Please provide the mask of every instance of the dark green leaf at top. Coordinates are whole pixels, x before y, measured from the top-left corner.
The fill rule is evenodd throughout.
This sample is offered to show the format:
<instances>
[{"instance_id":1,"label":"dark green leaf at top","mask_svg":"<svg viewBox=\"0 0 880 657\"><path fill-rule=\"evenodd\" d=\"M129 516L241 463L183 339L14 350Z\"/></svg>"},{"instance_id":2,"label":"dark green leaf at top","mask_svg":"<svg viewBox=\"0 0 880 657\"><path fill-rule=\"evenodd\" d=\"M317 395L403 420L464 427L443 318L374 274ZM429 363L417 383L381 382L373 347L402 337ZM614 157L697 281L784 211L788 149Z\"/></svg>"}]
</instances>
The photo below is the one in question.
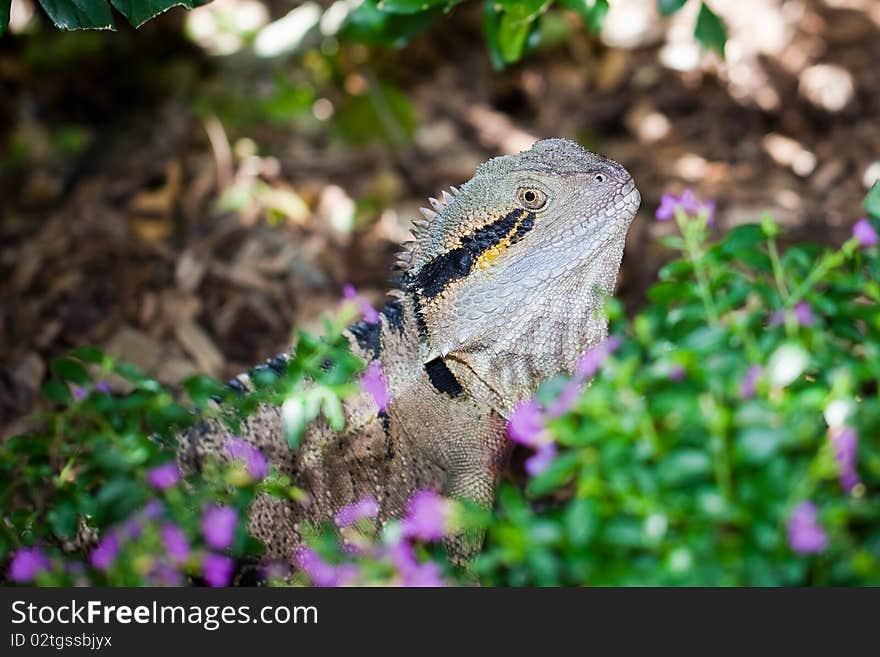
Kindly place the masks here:
<instances>
[{"instance_id":1,"label":"dark green leaf at top","mask_svg":"<svg viewBox=\"0 0 880 657\"><path fill-rule=\"evenodd\" d=\"M11 0L0 0L0 37L5 33L9 21L10 13Z\"/></svg>"},{"instance_id":2,"label":"dark green leaf at top","mask_svg":"<svg viewBox=\"0 0 880 657\"><path fill-rule=\"evenodd\" d=\"M104 0L40 0L40 3L55 25L60 28L69 30L82 29L114 29L115 25L110 7Z\"/></svg>"},{"instance_id":3,"label":"dark green leaf at top","mask_svg":"<svg viewBox=\"0 0 880 657\"><path fill-rule=\"evenodd\" d=\"M668 16L673 14L683 7L687 0L657 0L658 10L662 16Z\"/></svg>"},{"instance_id":4,"label":"dark green leaf at top","mask_svg":"<svg viewBox=\"0 0 880 657\"><path fill-rule=\"evenodd\" d=\"M697 20L694 34L698 41L705 47L714 50L719 54L723 56L727 37L726 29L720 18L703 2L700 9Z\"/></svg>"},{"instance_id":5,"label":"dark green leaf at top","mask_svg":"<svg viewBox=\"0 0 880 657\"><path fill-rule=\"evenodd\" d=\"M203 3L198 3L191 0L111 0L112 5L121 13L125 16L132 25L137 28L159 14L175 6L182 6L190 9Z\"/></svg>"},{"instance_id":6,"label":"dark green leaf at top","mask_svg":"<svg viewBox=\"0 0 880 657\"><path fill-rule=\"evenodd\" d=\"M443 14L443 7L435 6L426 11L412 14L393 13L379 10L375 0L364 0L347 18L341 36L352 40L386 46L401 47L410 39L429 27Z\"/></svg>"},{"instance_id":7,"label":"dark green leaf at top","mask_svg":"<svg viewBox=\"0 0 880 657\"><path fill-rule=\"evenodd\" d=\"M447 9L457 4L461 0L381 0L377 3L377 7L380 11L397 14L418 14L434 8L441 7Z\"/></svg>"}]
</instances>

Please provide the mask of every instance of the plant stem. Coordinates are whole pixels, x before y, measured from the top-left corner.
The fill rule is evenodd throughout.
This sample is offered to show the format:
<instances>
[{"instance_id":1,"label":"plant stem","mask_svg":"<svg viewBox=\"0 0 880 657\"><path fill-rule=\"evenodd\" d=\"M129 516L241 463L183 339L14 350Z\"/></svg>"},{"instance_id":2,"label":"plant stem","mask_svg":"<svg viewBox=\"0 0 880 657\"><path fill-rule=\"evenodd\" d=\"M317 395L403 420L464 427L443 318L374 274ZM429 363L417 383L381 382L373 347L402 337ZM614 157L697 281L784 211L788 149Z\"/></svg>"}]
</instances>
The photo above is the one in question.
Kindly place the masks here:
<instances>
[{"instance_id":1,"label":"plant stem","mask_svg":"<svg viewBox=\"0 0 880 657\"><path fill-rule=\"evenodd\" d=\"M703 214L698 219L691 219L678 208L675 214L681 232L685 240L685 247L688 258L692 264L697 281L698 289L705 311L712 323L718 323L719 319L712 297L708 279L702 263L702 253L700 247L699 234L703 231L699 229L705 224L698 226L691 224L697 221L705 222L706 218Z\"/></svg>"},{"instance_id":2,"label":"plant stem","mask_svg":"<svg viewBox=\"0 0 880 657\"><path fill-rule=\"evenodd\" d=\"M776 244L775 237L769 236L767 240L770 258L777 289L784 305L786 304L789 294L785 280L784 273Z\"/></svg>"},{"instance_id":3,"label":"plant stem","mask_svg":"<svg viewBox=\"0 0 880 657\"><path fill-rule=\"evenodd\" d=\"M818 264L793 292L789 297L787 306L792 307L800 301L812 287L830 271L843 263L845 259L845 255L842 250L831 252L826 252Z\"/></svg>"}]
</instances>

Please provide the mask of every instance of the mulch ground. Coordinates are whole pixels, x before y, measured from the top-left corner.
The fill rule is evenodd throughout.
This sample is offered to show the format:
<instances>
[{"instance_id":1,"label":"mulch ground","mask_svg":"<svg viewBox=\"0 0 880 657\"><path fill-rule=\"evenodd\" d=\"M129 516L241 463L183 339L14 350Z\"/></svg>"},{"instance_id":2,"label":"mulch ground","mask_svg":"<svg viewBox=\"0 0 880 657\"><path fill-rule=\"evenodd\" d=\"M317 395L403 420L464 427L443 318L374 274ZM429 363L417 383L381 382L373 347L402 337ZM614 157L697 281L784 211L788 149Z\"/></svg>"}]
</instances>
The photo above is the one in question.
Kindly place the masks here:
<instances>
[{"instance_id":1,"label":"mulch ground","mask_svg":"<svg viewBox=\"0 0 880 657\"><path fill-rule=\"evenodd\" d=\"M38 76L22 38L0 41L0 119L8 128L0 143L24 136L31 149L28 165L2 174L0 188L0 434L22 430L22 415L41 406L39 391L52 358L81 344L95 344L138 365L171 386L196 371L226 378L287 347L294 327L320 328L319 316L337 305L343 284L351 282L380 304L394 253L425 198L468 178L477 164L494 154L517 151L540 136L573 136L627 165L643 194L643 209L630 234L619 289L630 310L637 308L658 267L669 257L656 238L671 228L654 222L651 214L663 192L689 186L718 202L718 230L773 212L794 238L834 244L847 236L872 173L880 168L880 18L868 3L850 0L833 9L820 2L796 3L801 12L785 18L784 43L773 52L749 47L752 23L730 14L738 57L720 69L710 56L698 70L682 73L663 65L664 36L648 33L629 50L609 48L582 37L540 53L500 74L491 71L473 15L464 12L415 41L402 53L376 55L375 68L406 92L417 112L418 128L413 142L398 150L377 146L346 146L322 133L261 126L253 135L262 155L214 120L197 117L181 99L178 87L149 69L184 62L190 73L189 94L202 80L254 74L221 67L181 40L167 37L175 19L160 20L138 33L113 35L109 45L78 74L66 69ZM72 121L91 126L89 148L68 159L46 146L55 127ZM260 191L237 205L218 208L217 199L240 187ZM356 199L376 200L376 208L358 209L354 226L346 223ZM284 220L272 221L274 206L285 207Z\"/></svg>"}]
</instances>

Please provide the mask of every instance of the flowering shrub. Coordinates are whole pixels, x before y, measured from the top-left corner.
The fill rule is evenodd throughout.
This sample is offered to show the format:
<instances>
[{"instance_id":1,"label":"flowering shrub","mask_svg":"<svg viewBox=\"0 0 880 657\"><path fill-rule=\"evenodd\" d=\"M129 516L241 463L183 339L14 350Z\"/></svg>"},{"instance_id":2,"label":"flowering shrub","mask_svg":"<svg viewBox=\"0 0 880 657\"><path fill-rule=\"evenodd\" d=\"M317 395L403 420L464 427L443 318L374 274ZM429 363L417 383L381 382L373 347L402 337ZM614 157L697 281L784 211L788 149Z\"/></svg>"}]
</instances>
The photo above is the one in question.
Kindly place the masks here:
<instances>
[{"instance_id":1,"label":"flowering shrub","mask_svg":"<svg viewBox=\"0 0 880 657\"><path fill-rule=\"evenodd\" d=\"M644 309L632 320L623 319L619 303L610 305L612 343L585 356L600 372L567 414L552 411L572 382L551 379L532 400L517 408L509 421L511 439L556 454L542 462L524 491L505 485L496 515L488 528L488 544L475 567L484 584L735 585L879 584L880 578L880 251L877 246L880 183L865 202L871 216L855 222L852 238L836 251L796 244L781 252L778 246L780 231L772 219L733 229L717 244L707 240L714 207L689 194L664 197L655 218L675 221L680 232L665 242L685 255L664 267Z\"/></svg>"},{"instance_id":2,"label":"flowering shrub","mask_svg":"<svg viewBox=\"0 0 880 657\"><path fill-rule=\"evenodd\" d=\"M298 572L260 562L260 548L242 522L257 491L296 498L303 494L272 470L258 450L234 436L236 422L262 402L284 403L289 442L295 447L302 427L321 412L332 424L341 422L341 399L359 383L381 409L389 402L384 374L378 364L364 371L340 338L324 343L302 334L283 375L256 374L257 391L242 397L201 376L186 382L189 400L206 414L226 414L231 428L227 448L232 465L209 464L201 474L182 475L167 439L197 417L149 378L88 348L53 363L55 377L44 390L58 408L44 417L44 431L8 440L0 454L0 554L5 578L13 582L120 585L247 582L249 571L276 584L425 586L478 581L487 585L821 585L880 584L880 245L880 183L865 200L869 216L854 222L852 237L834 251L798 244L779 249L780 229L771 218L733 229L717 243L708 239L715 206L688 193L664 197L655 217L679 228L664 242L684 255L665 266L641 313L626 320L619 303L610 302L611 338L583 354L573 376L551 379L509 416L509 438L529 450L526 487L502 484L493 516L422 490L413 495L404 518L377 527L378 503L369 497L341 509L330 525L314 529L297 555ZM467 573L445 561L440 539L473 530L486 531L486 545ZM111 395L100 376L122 376L133 388L126 396ZM370 321L372 311L348 289L349 305ZM99 382L92 385L86 364L98 371Z\"/></svg>"},{"instance_id":3,"label":"flowering shrub","mask_svg":"<svg viewBox=\"0 0 880 657\"><path fill-rule=\"evenodd\" d=\"M321 413L337 425L341 419L341 397L357 387L350 382L361 366L341 336L324 342L302 333L285 371L279 376L267 368L253 374L256 391L244 396L206 377L194 377L184 384L189 403L202 415L179 403L155 381L125 363L116 362L92 348L79 349L53 363L54 377L43 388L56 409L40 418L41 430L9 439L0 449L0 547L1 581L44 584L175 585L190 582L219 586L263 575L254 571L262 546L248 534L244 518L257 491L284 496L300 494L269 468L261 452L233 434L242 417L264 402L296 405L299 419L288 427L288 439L295 445L301 426ZM223 417L231 428L226 447L230 463L208 463L201 473L183 474L176 464L172 436L204 416ZM114 396L104 380L112 377L125 382L131 392ZM339 326L332 326L327 334L340 335Z\"/></svg>"}]
</instances>

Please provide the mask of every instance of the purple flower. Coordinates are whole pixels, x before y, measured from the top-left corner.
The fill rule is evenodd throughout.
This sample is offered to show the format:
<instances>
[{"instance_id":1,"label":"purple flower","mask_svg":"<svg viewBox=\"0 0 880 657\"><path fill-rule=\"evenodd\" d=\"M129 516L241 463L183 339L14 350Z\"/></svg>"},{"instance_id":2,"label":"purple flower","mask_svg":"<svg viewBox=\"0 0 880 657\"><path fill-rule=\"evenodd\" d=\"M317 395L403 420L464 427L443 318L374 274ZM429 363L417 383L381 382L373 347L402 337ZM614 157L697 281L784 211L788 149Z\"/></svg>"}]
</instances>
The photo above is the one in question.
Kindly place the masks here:
<instances>
[{"instance_id":1,"label":"purple flower","mask_svg":"<svg viewBox=\"0 0 880 657\"><path fill-rule=\"evenodd\" d=\"M156 520L162 515L163 509L162 504L157 500L152 500L144 506L141 512L145 519L150 520Z\"/></svg>"},{"instance_id":2,"label":"purple flower","mask_svg":"<svg viewBox=\"0 0 880 657\"><path fill-rule=\"evenodd\" d=\"M842 489L846 492L850 492L859 482L859 477L856 468L857 461L858 435L852 427L843 427L837 431L832 431L830 435L833 447L835 460L839 469L839 481Z\"/></svg>"},{"instance_id":3,"label":"purple flower","mask_svg":"<svg viewBox=\"0 0 880 657\"><path fill-rule=\"evenodd\" d=\"M445 585L438 564L432 562L421 564L417 561L412 545L402 539L390 548L389 553L391 560L401 577L401 585L408 587L440 587Z\"/></svg>"},{"instance_id":4,"label":"purple flower","mask_svg":"<svg viewBox=\"0 0 880 657\"><path fill-rule=\"evenodd\" d=\"M865 217L854 224L852 231L853 236L857 239L861 247L867 248L878 245L878 233L870 221Z\"/></svg>"},{"instance_id":5,"label":"purple flower","mask_svg":"<svg viewBox=\"0 0 880 657\"><path fill-rule=\"evenodd\" d=\"M268 580L284 580L290 575L291 570L288 564L284 561L273 560L268 562L263 563L261 568L264 578Z\"/></svg>"},{"instance_id":6,"label":"purple flower","mask_svg":"<svg viewBox=\"0 0 880 657\"><path fill-rule=\"evenodd\" d=\"M804 501L795 508L789 518L787 524L788 541L791 549L800 554L820 553L827 547L828 537L818 520L818 510L812 502Z\"/></svg>"},{"instance_id":7,"label":"purple flower","mask_svg":"<svg viewBox=\"0 0 880 657\"><path fill-rule=\"evenodd\" d=\"M715 201L711 200L703 203L703 209L707 214L706 221L707 225L712 225L715 219L716 205Z\"/></svg>"},{"instance_id":8,"label":"purple flower","mask_svg":"<svg viewBox=\"0 0 880 657\"><path fill-rule=\"evenodd\" d=\"M576 367L576 373L579 377L586 378L590 378L594 376L607 358L620 347L620 340L617 336L613 336L590 348L578 359Z\"/></svg>"},{"instance_id":9,"label":"purple flower","mask_svg":"<svg viewBox=\"0 0 880 657\"><path fill-rule=\"evenodd\" d=\"M301 570L305 572L312 584L319 587L334 587L343 585L352 581L357 576L357 569L350 565L344 565L336 567L324 561L318 553L309 547L300 547L296 553L296 561Z\"/></svg>"},{"instance_id":10,"label":"purple flower","mask_svg":"<svg viewBox=\"0 0 880 657\"><path fill-rule=\"evenodd\" d=\"M175 462L169 462L165 464L151 469L147 474L147 481L151 486L160 491L163 491L175 485L180 479L180 472Z\"/></svg>"},{"instance_id":11,"label":"purple flower","mask_svg":"<svg viewBox=\"0 0 880 657\"><path fill-rule=\"evenodd\" d=\"M672 194L668 193L664 193L661 198L661 202L655 213L655 218L659 221L667 221L673 218L678 204L678 198Z\"/></svg>"},{"instance_id":12,"label":"purple flower","mask_svg":"<svg viewBox=\"0 0 880 657\"><path fill-rule=\"evenodd\" d=\"M142 523L140 517L132 517L124 522L120 530L120 534L126 539L131 540L136 540L140 537L142 530Z\"/></svg>"},{"instance_id":13,"label":"purple flower","mask_svg":"<svg viewBox=\"0 0 880 657\"><path fill-rule=\"evenodd\" d=\"M441 576L441 571L439 565L433 562L427 562L418 565L402 573L403 577L402 585L406 587L443 587L445 584Z\"/></svg>"},{"instance_id":14,"label":"purple flower","mask_svg":"<svg viewBox=\"0 0 880 657\"><path fill-rule=\"evenodd\" d=\"M169 523L162 526L160 533L166 552L172 561L179 562L186 561L190 555L190 547L185 534L181 528L173 524Z\"/></svg>"},{"instance_id":15,"label":"purple flower","mask_svg":"<svg viewBox=\"0 0 880 657\"><path fill-rule=\"evenodd\" d=\"M691 215L697 214L701 207L692 190L688 188L685 188L678 200L678 205L686 214Z\"/></svg>"},{"instance_id":16,"label":"purple flower","mask_svg":"<svg viewBox=\"0 0 880 657\"><path fill-rule=\"evenodd\" d=\"M229 453L232 458L243 463L248 473L253 479L258 481L263 479L268 474L268 462L259 449L247 442L237 437L230 437L226 446Z\"/></svg>"},{"instance_id":17,"label":"purple flower","mask_svg":"<svg viewBox=\"0 0 880 657\"><path fill-rule=\"evenodd\" d=\"M343 506L334 517L334 521L338 527L346 527L354 524L360 520L366 518L374 518L378 515L379 509L378 504L374 497L369 495L356 502Z\"/></svg>"},{"instance_id":18,"label":"purple flower","mask_svg":"<svg viewBox=\"0 0 880 657\"><path fill-rule=\"evenodd\" d=\"M87 388L79 386L74 386L72 390L72 394L73 398L77 401L81 401L88 397L89 392Z\"/></svg>"},{"instance_id":19,"label":"purple flower","mask_svg":"<svg viewBox=\"0 0 880 657\"><path fill-rule=\"evenodd\" d=\"M530 399L516 405L509 416L507 429L508 435L514 442L531 447L536 447L546 442L548 438L544 428L544 421L542 409L535 399Z\"/></svg>"},{"instance_id":20,"label":"purple flower","mask_svg":"<svg viewBox=\"0 0 880 657\"><path fill-rule=\"evenodd\" d=\"M378 324L380 321L380 317L378 311L365 300L359 300L358 307L365 321L371 324Z\"/></svg>"},{"instance_id":21,"label":"purple flower","mask_svg":"<svg viewBox=\"0 0 880 657\"><path fill-rule=\"evenodd\" d=\"M668 374L669 379L673 381L680 381L685 378L686 372L683 366L679 364L674 364L671 368Z\"/></svg>"},{"instance_id":22,"label":"purple flower","mask_svg":"<svg viewBox=\"0 0 880 657\"><path fill-rule=\"evenodd\" d=\"M582 391L582 383L575 378L566 384L554 400L548 406L545 411L545 416L551 419L559 417L573 408L580 396Z\"/></svg>"},{"instance_id":23,"label":"purple flower","mask_svg":"<svg viewBox=\"0 0 880 657\"><path fill-rule=\"evenodd\" d=\"M796 304L793 309L793 313L797 323L801 326L810 326L814 323L815 319L810 306L807 302L801 301Z\"/></svg>"},{"instance_id":24,"label":"purple flower","mask_svg":"<svg viewBox=\"0 0 880 657\"><path fill-rule=\"evenodd\" d=\"M356 289L352 284L348 283L343 287L343 298L347 300L355 301L359 311L366 322L371 324L375 324L379 323L380 319L379 313L373 308L371 304L358 294Z\"/></svg>"},{"instance_id":25,"label":"purple flower","mask_svg":"<svg viewBox=\"0 0 880 657\"><path fill-rule=\"evenodd\" d=\"M169 564L161 562L153 566L147 576L148 582L153 586L179 586L182 582L181 573L175 568Z\"/></svg>"},{"instance_id":26,"label":"purple flower","mask_svg":"<svg viewBox=\"0 0 880 657\"><path fill-rule=\"evenodd\" d=\"M90 562L93 567L99 570L106 571L111 567L117 556L120 548L120 544L118 536L114 533L110 533L103 538L92 552L90 556Z\"/></svg>"},{"instance_id":27,"label":"purple flower","mask_svg":"<svg viewBox=\"0 0 880 657\"><path fill-rule=\"evenodd\" d=\"M232 559L226 556L212 553L209 553L204 556L202 563L202 572L205 580L210 587L223 587L228 585L232 576L234 568L234 563Z\"/></svg>"},{"instance_id":28,"label":"purple flower","mask_svg":"<svg viewBox=\"0 0 880 657\"><path fill-rule=\"evenodd\" d=\"M795 305L791 312L797 324L801 326L810 326L814 323L815 319L810 306L807 302L801 301ZM778 310L771 313L768 324L771 328L784 323L787 311Z\"/></svg>"},{"instance_id":29,"label":"purple flower","mask_svg":"<svg viewBox=\"0 0 880 657\"><path fill-rule=\"evenodd\" d=\"M215 505L207 508L203 514L201 526L206 542L210 547L217 549L225 549L231 545L238 521L238 515L235 509L227 506L219 506Z\"/></svg>"},{"instance_id":30,"label":"purple flower","mask_svg":"<svg viewBox=\"0 0 880 657\"><path fill-rule=\"evenodd\" d=\"M557 451L555 443L551 443L542 444L533 455L525 461L525 468L527 473L531 476L536 476L545 470L556 455Z\"/></svg>"},{"instance_id":31,"label":"purple flower","mask_svg":"<svg viewBox=\"0 0 880 657\"><path fill-rule=\"evenodd\" d=\"M111 389L108 383L103 380L101 380L96 383L95 388L100 392L106 394L111 394Z\"/></svg>"},{"instance_id":32,"label":"purple flower","mask_svg":"<svg viewBox=\"0 0 880 657\"><path fill-rule=\"evenodd\" d=\"M752 365L747 370L740 384L739 394L742 399L749 399L754 396L757 382L760 378L763 372L763 368L758 365Z\"/></svg>"},{"instance_id":33,"label":"purple flower","mask_svg":"<svg viewBox=\"0 0 880 657\"><path fill-rule=\"evenodd\" d=\"M387 550L391 560L397 570L401 572L414 567L418 564L413 547L410 543L405 540L399 540Z\"/></svg>"},{"instance_id":34,"label":"purple flower","mask_svg":"<svg viewBox=\"0 0 880 657\"><path fill-rule=\"evenodd\" d=\"M660 204L655 213L655 218L659 221L667 221L673 218L678 210L689 217L698 217L702 212L706 214L707 225L713 223L715 211L715 201L702 201L695 196L692 190L686 188L679 197L668 193L662 195Z\"/></svg>"},{"instance_id":35,"label":"purple flower","mask_svg":"<svg viewBox=\"0 0 880 657\"><path fill-rule=\"evenodd\" d=\"M369 364L365 373L360 380L361 389L366 393L372 396L378 408L379 412L385 412L391 400L391 396L388 387L388 382L383 372L381 362L372 360Z\"/></svg>"},{"instance_id":36,"label":"purple flower","mask_svg":"<svg viewBox=\"0 0 880 657\"><path fill-rule=\"evenodd\" d=\"M447 518L449 513L449 505L445 499L433 491L429 490L419 490L414 493L410 499L407 508L407 517L402 521L403 535L409 538L416 538L427 541L436 540L443 537Z\"/></svg>"},{"instance_id":37,"label":"purple flower","mask_svg":"<svg viewBox=\"0 0 880 657\"><path fill-rule=\"evenodd\" d=\"M27 582L31 581L41 572L50 570L50 562L43 550L38 547L21 547L15 553L9 566L8 575L9 579L15 582Z\"/></svg>"}]
</instances>

